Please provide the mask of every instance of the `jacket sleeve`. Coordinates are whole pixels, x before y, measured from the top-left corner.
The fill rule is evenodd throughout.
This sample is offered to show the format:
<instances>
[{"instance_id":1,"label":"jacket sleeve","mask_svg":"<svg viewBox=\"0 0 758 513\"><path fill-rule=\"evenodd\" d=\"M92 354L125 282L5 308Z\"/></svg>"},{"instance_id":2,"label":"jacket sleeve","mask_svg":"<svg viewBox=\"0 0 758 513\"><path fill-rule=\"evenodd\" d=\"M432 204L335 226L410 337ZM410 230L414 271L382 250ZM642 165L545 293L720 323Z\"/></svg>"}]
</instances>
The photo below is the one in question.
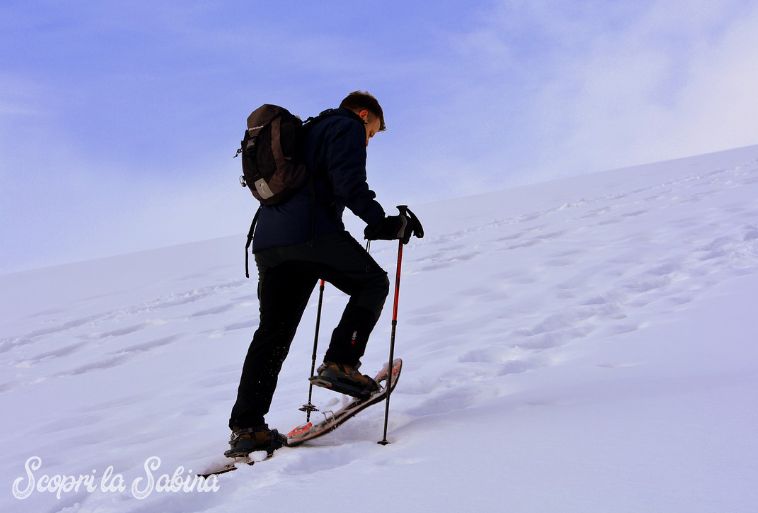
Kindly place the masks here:
<instances>
[{"instance_id":1,"label":"jacket sleeve","mask_svg":"<svg viewBox=\"0 0 758 513\"><path fill-rule=\"evenodd\" d=\"M347 207L356 215L369 225L378 223L386 216L382 206L375 200L376 194L368 187L366 172L366 155L365 132L362 126L354 120L344 119L334 124L327 137L328 141L326 152L326 167L336 199Z\"/></svg>"}]
</instances>

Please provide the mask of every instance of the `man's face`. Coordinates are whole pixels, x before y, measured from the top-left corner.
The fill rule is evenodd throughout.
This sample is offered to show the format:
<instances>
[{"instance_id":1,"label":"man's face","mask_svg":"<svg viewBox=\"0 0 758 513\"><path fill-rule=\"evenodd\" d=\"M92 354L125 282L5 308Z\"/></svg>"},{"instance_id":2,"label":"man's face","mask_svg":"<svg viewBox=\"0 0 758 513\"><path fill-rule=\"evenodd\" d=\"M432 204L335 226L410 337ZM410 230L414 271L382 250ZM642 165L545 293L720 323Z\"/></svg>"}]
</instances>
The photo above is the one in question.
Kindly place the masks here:
<instances>
[{"instance_id":1,"label":"man's face","mask_svg":"<svg viewBox=\"0 0 758 513\"><path fill-rule=\"evenodd\" d=\"M364 127L366 131L366 146L368 146L370 139L379 131L381 124L380 119L365 109L358 112L358 114L364 122Z\"/></svg>"}]
</instances>

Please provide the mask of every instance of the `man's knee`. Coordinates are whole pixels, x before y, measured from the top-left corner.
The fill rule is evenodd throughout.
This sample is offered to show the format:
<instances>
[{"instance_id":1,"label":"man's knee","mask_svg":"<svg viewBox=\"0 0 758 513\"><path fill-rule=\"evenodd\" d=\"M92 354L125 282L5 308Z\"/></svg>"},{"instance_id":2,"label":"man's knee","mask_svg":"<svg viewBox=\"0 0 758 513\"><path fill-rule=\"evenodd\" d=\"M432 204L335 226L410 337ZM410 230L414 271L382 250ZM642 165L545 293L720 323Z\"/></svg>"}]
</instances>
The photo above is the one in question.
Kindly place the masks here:
<instances>
[{"instance_id":1,"label":"man's knee","mask_svg":"<svg viewBox=\"0 0 758 513\"><path fill-rule=\"evenodd\" d=\"M386 272L381 273L377 273L376 277L372 281L370 287L371 292L372 296L376 297L378 302L382 305L389 293L390 283L388 276Z\"/></svg>"},{"instance_id":2,"label":"man's knee","mask_svg":"<svg viewBox=\"0 0 758 513\"><path fill-rule=\"evenodd\" d=\"M383 273L383 274L379 280L380 281L380 285L379 289L382 294L383 298L386 298L389 292L390 284L390 282L387 273Z\"/></svg>"},{"instance_id":3,"label":"man's knee","mask_svg":"<svg viewBox=\"0 0 758 513\"><path fill-rule=\"evenodd\" d=\"M368 310L375 312L377 317L383 307L389 292L390 283L387 275L384 271L376 274L371 280L367 282L365 287L361 296L360 304Z\"/></svg>"},{"instance_id":4,"label":"man's knee","mask_svg":"<svg viewBox=\"0 0 758 513\"><path fill-rule=\"evenodd\" d=\"M251 348L258 350L266 348L273 349L280 346L289 344L294 337L298 326L294 323L281 321L275 322L264 322L260 324L253 337Z\"/></svg>"}]
</instances>

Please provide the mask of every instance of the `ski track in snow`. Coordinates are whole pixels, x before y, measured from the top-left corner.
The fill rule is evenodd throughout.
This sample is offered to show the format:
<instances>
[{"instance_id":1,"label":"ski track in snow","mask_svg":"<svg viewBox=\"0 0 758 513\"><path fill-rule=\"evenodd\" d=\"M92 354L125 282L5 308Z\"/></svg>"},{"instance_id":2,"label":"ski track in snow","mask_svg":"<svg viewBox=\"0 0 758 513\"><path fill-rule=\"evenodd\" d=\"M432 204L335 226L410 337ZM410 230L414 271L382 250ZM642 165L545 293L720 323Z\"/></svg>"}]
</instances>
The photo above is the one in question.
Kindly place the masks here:
<instances>
[{"instance_id":1,"label":"ski track in snow","mask_svg":"<svg viewBox=\"0 0 758 513\"><path fill-rule=\"evenodd\" d=\"M712 286L758 272L758 160L745 164L594 196L568 198L545 209L489 219L441 233L430 219L427 239L413 241L407 252L402 285L398 351L406 360L406 368L394 397L391 431L401 433L513 393L523 375L562 366L565 348L592 340L608 344L693 306ZM67 392L110 386L117 378L123 385L113 397L104 396L95 404L81 399L38 424L3 433L3 476L21 475L19 463L32 453L45 454L45 466L58 471L112 465L137 473L147 455L162 453L162 444L171 443L171 455L190 454L196 466L224 449L224 428L247 344L258 322L254 279L234 278L237 269L216 265L176 278L155 297L119 296L92 297L25 315L13 324L14 332L0 337L0 397L35 397L35 388L60 386ZM232 497L272 488L284 480L300 477L310 480L366 457L366 433L379 433L384 415L375 407L306 448L284 451L270 462L239 471L225 481ZM313 295L282 375L270 417L283 430L301 419L295 408L305 398L304 369L309 363L317 290ZM155 498L150 511L225 510L215 496ZM109 511L109 497L95 493L47 507L52 511ZM371 371L384 360L391 296L364 361ZM326 295L322 341L326 340L345 298L329 288ZM377 244L372 255L394 276L394 246ZM639 362L609 361L598 365L617 373ZM195 363L190 370L171 366L176 355L187 355ZM157 383L139 383L141 373L166 375ZM115 510L148 511L136 503L122 503ZM188 435L177 440L174 425L190 430ZM425 294L424 284L438 284L433 294ZM170 421L153 423L144 419L169 416ZM391 464L377 455L377 467ZM30 453L28 438L39 440ZM392 464L416 464L399 459Z\"/></svg>"}]
</instances>

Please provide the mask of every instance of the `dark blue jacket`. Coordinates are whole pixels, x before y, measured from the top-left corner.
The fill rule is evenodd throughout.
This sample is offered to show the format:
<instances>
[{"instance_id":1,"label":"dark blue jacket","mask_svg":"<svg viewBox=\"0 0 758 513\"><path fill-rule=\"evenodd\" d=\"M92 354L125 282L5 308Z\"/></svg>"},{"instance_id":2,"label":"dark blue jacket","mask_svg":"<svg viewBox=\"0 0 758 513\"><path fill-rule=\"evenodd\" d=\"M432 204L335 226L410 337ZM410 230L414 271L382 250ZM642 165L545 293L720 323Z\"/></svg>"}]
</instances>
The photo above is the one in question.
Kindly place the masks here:
<instances>
[{"instance_id":1,"label":"dark blue jacket","mask_svg":"<svg viewBox=\"0 0 758 513\"><path fill-rule=\"evenodd\" d=\"M334 114L317 121L307 131L304 146L304 157L308 171L314 179L313 187L307 182L286 202L272 206L261 206L253 241L253 252L270 248L304 243L345 229L342 218L345 206L368 224L376 224L386 216L384 210L375 199L376 195L368 186L366 179L366 134L362 120L349 109L335 109Z\"/></svg>"}]
</instances>

